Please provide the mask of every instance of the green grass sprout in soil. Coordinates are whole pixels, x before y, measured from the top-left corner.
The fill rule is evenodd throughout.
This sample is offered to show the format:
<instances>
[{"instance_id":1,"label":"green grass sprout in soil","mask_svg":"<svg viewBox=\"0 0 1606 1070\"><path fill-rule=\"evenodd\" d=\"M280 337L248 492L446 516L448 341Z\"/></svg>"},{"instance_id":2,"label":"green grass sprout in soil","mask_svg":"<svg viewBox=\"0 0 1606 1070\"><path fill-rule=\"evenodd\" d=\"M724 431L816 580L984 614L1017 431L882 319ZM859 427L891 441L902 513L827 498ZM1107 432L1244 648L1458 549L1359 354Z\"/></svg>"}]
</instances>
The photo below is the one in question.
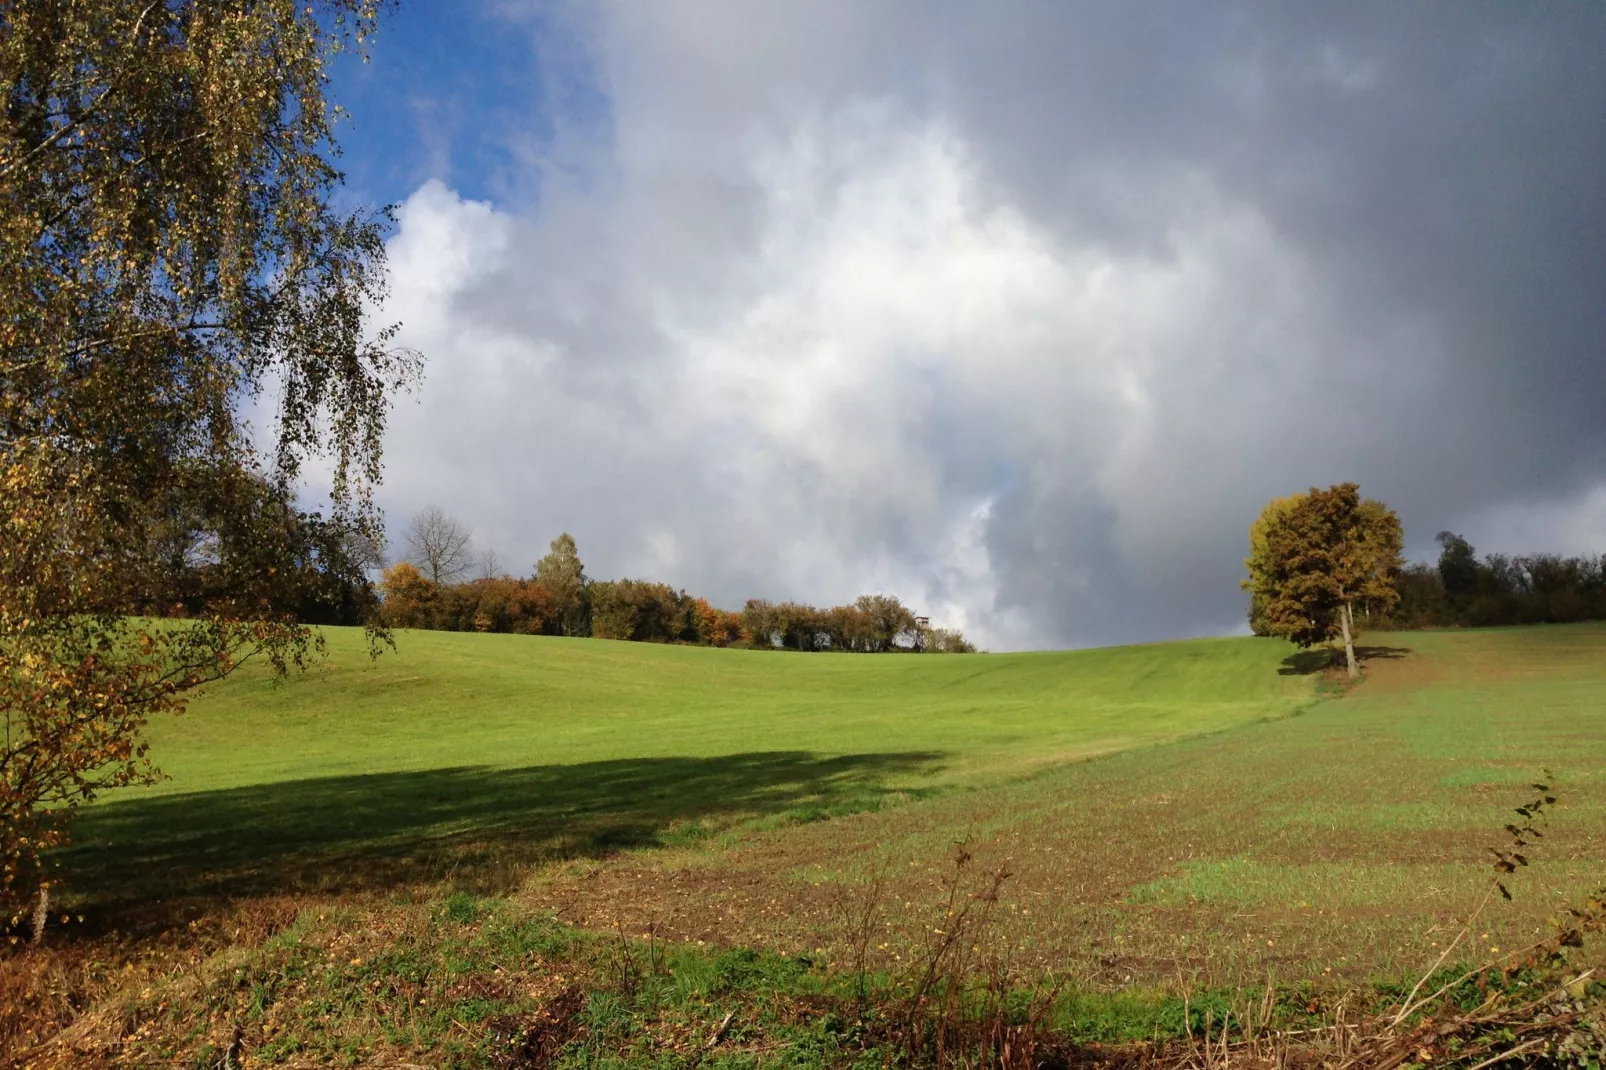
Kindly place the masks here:
<instances>
[{"instance_id":1,"label":"green grass sprout in soil","mask_svg":"<svg viewBox=\"0 0 1606 1070\"><path fill-rule=\"evenodd\" d=\"M1304 1049L1349 1065L1472 1064L1505 1051L1589 1053L1601 993L1594 893L1606 882L1606 626L1392 634L1366 652L1364 682L1344 689L1281 641L1241 638L1054 654L858 658L446 633L401 633L396 652L369 663L358 633L330 630L328 665L280 682L249 670L213 689L185 715L152 726L152 755L172 779L88 807L57 863L68 890L39 947L15 946L0 963L0 1047L16 1066L182 1066L1003 1065L1272 1062ZM1553 770L1556 804L1540 806L1531 831L1513 812ZM1503 877L1512 900L1491 892L1495 850L1523 856Z\"/></svg>"}]
</instances>

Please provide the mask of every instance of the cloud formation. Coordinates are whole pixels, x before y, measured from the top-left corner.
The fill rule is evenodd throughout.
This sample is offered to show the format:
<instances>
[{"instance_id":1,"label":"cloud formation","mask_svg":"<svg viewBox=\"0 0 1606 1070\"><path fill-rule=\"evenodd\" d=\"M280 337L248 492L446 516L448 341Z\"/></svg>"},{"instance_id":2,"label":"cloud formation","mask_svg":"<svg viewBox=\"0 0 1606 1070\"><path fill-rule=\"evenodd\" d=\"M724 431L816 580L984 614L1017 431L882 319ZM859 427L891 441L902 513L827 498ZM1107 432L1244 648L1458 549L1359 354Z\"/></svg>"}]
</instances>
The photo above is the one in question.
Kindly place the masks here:
<instances>
[{"instance_id":1,"label":"cloud formation","mask_svg":"<svg viewBox=\"0 0 1606 1070\"><path fill-rule=\"evenodd\" d=\"M544 7L530 48L588 76L605 105L531 150L529 196L477 203L432 180L406 199L392 244L393 314L430 363L420 396L399 406L388 443L387 501L395 526L427 500L458 514L513 568L527 567L559 530L572 530L593 573L666 579L734 607L750 596L832 602L884 590L997 649L1101 643L1231 631L1241 626L1240 564L1248 521L1269 497L1350 477L1401 511L1414 550L1450 526L1490 549L1605 550L1606 284L1606 85L1595 74L1606 14L1575 10L1143 5L726 4L669 0L575 12Z\"/></svg>"}]
</instances>

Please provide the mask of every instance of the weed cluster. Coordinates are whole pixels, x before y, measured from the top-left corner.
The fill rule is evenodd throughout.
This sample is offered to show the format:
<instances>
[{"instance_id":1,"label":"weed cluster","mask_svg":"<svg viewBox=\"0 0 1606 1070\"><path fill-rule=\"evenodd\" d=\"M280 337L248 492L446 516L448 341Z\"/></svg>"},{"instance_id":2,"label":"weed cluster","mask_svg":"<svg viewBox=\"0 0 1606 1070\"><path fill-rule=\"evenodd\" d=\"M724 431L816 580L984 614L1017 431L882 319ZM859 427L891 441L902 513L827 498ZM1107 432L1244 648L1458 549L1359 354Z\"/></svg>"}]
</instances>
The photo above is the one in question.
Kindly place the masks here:
<instances>
[{"instance_id":1,"label":"weed cluster","mask_svg":"<svg viewBox=\"0 0 1606 1070\"><path fill-rule=\"evenodd\" d=\"M975 874L973 856L964 842L956 843L943 888L940 911L922 930L918 952L901 972L889 974L872 968L872 943L883 927L889 865L883 860L857 895L845 895L840 911L848 958L852 1023L868 1043L899 1055L899 1061L908 1065L1012 1067L1036 1067L1049 1039L1048 1023L1063 984L1048 977L1028 983L1012 965L1007 954L995 949L991 937L1002 890L1011 875L1005 867Z\"/></svg>"}]
</instances>

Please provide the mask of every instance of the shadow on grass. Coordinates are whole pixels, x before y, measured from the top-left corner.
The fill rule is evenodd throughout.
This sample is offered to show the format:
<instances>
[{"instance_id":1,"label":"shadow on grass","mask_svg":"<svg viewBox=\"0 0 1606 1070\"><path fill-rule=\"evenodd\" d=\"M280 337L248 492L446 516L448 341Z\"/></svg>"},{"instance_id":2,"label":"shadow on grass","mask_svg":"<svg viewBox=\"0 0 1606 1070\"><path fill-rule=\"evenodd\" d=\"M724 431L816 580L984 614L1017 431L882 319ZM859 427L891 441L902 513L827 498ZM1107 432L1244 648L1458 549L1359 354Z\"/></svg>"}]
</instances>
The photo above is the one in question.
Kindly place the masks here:
<instances>
[{"instance_id":1,"label":"shadow on grass","mask_svg":"<svg viewBox=\"0 0 1606 1070\"><path fill-rule=\"evenodd\" d=\"M489 890L517 880L530 862L600 856L625 848L685 841L741 818L807 819L880 807L890 776L934 768L942 754L921 752L823 757L804 752L768 752L704 758L656 758L517 768L467 767L302 780L216 791L109 802L83 810L74 827L73 844L59 853L66 877L77 892L102 905L175 897L373 890L449 877L466 886Z\"/></svg>"},{"instance_id":2,"label":"shadow on grass","mask_svg":"<svg viewBox=\"0 0 1606 1070\"><path fill-rule=\"evenodd\" d=\"M1330 668L1341 668L1344 663L1343 651L1327 648L1314 648L1297 652L1283 659L1280 675L1289 676L1314 674ZM1355 650L1357 659L1361 663L1371 660L1398 660L1413 652L1408 648L1383 646L1357 646Z\"/></svg>"}]
</instances>

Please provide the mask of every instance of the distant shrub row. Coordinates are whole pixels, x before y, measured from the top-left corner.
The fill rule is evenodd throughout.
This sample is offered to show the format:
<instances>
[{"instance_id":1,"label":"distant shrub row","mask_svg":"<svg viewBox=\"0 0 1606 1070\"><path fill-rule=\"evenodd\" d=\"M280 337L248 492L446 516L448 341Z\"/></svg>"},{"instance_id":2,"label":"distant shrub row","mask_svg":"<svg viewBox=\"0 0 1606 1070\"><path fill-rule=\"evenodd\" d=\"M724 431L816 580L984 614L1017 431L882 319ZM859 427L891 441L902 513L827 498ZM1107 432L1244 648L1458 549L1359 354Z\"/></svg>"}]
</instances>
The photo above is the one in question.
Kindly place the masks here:
<instances>
[{"instance_id":1,"label":"distant shrub row","mask_svg":"<svg viewBox=\"0 0 1606 1070\"><path fill-rule=\"evenodd\" d=\"M1437 536L1442 550L1437 564L1414 563L1406 566L1397 579L1400 600L1383 627L1406 628L1457 626L1490 626L1606 620L1606 558L1566 557L1545 554L1512 556L1493 554L1479 558L1468 541L1448 531Z\"/></svg>"},{"instance_id":2,"label":"distant shrub row","mask_svg":"<svg viewBox=\"0 0 1606 1070\"><path fill-rule=\"evenodd\" d=\"M664 584L637 580L585 581L573 598L536 578L493 577L457 583L434 583L407 561L385 568L380 584L382 618L392 627L547 635L565 635L636 641L681 642L720 646L732 645L745 639L739 614L719 610L701 598L691 597Z\"/></svg>"},{"instance_id":3,"label":"distant shrub row","mask_svg":"<svg viewBox=\"0 0 1606 1070\"><path fill-rule=\"evenodd\" d=\"M588 637L630 641L856 653L929 652L974 652L975 648L958 631L928 626L894 596L864 595L851 604L824 609L797 603L750 600L740 613L725 610L663 583L633 579L594 581L584 577L572 538L561 536L530 578L490 577L458 582L436 582L407 561L385 568L380 584L382 618L390 627Z\"/></svg>"},{"instance_id":4,"label":"distant shrub row","mask_svg":"<svg viewBox=\"0 0 1606 1070\"><path fill-rule=\"evenodd\" d=\"M832 650L867 653L880 653L913 650L947 653L970 653L976 649L956 630L927 627L895 597L866 594L852 604L823 609L792 602L774 604L763 600L749 600L739 616L743 630L754 645L808 651Z\"/></svg>"}]
</instances>

